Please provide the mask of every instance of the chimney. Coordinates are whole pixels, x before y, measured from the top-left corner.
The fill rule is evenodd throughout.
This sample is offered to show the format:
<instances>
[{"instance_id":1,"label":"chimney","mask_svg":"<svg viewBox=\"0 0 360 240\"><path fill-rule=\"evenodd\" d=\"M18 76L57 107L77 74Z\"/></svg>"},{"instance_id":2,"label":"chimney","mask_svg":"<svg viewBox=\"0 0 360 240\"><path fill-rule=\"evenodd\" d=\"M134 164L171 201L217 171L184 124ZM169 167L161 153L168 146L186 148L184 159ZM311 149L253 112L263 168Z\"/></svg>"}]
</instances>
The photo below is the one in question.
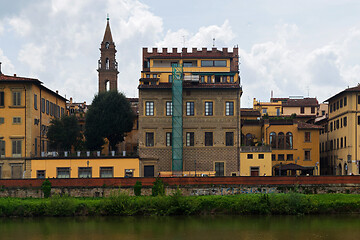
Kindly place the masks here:
<instances>
[{"instance_id":1,"label":"chimney","mask_svg":"<svg viewBox=\"0 0 360 240\"><path fill-rule=\"evenodd\" d=\"M172 53L177 53L177 48L172 48Z\"/></svg>"},{"instance_id":2,"label":"chimney","mask_svg":"<svg viewBox=\"0 0 360 240\"><path fill-rule=\"evenodd\" d=\"M72 96L71 98L70 96L70 104L72 104L73 100Z\"/></svg>"},{"instance_id":3,"label":"chimney","mask_svg":"<svg viewBox=\"0 0 360 240\"><path fill-rule=\"evenodd\" d=\"M56 90L56 94L58 94L58 90Z\"/></svg>"},{"instance_id":4,"label":"chimney","mask_svg":"<svg viewBox=\"0 0 360 240\"><path fill-rule=\"evenodd\" d=\"M167 48L162 48L162 52L165 53L167 53Z\"/></svg>"},{"instance_id":5,"label":"chimney","mask_svg":"<svg viewBox=\"0 0 360 240\"><path fill-rule=\"evenodd\" d=\"M153 48L152 52L153 50L153 53L157 53L157 48Z\"/></svg>"},{"instance_id":6,"label":"chimney","mask_svg":"<svg viewBox=\"0 0 360 240\"><path fill-rule=\"evenodd\" d=\"M14 74L14 77L16 77L16 74Z\"/></svg>"}]
</instances>

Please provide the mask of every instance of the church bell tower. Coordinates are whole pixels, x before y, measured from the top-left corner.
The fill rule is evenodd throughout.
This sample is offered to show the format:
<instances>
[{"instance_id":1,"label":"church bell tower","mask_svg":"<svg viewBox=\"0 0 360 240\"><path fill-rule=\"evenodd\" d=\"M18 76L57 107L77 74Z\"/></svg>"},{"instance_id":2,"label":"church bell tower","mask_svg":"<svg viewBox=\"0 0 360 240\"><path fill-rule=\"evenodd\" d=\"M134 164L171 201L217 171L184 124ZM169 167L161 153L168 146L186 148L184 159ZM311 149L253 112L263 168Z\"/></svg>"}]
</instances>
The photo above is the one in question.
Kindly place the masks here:
<instances>
[{"instance_id":1,"label":"church bell tower","mask_svg":"<svg viewBox=\"0 0 360 240\"><path fill-rule=\"evenodd\" d=\"M98 70L97 68L99 79L99 92L110 91L114 90L117 91L117 84L118 68L118 64L115 58L116 51L115 47L115 43L113 41L109 23L109 17L107 17L107 23L103 40L101 44L100 50L101 54L100 60L98 62Z\"/></svg>"}]
</instances>

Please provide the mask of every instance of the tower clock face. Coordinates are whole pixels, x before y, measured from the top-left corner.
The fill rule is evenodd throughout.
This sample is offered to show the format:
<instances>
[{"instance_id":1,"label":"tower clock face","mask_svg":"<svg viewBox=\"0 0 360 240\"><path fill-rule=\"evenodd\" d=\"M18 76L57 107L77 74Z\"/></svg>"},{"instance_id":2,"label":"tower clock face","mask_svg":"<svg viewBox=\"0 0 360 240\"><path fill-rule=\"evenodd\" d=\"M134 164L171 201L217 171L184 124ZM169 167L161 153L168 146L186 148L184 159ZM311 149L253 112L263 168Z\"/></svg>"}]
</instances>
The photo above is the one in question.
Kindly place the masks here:
<instances>
[{"instance_id":1,"label":"tower clock face","mask_svg":"<svg viewBox=\"0 0 360 240\"><path fill-rule=\"evenodd\" d=\"M109 49L109 47L110 43L108 42L105 43L105 48L108 49Z\"/></svg>"}]
</instances>

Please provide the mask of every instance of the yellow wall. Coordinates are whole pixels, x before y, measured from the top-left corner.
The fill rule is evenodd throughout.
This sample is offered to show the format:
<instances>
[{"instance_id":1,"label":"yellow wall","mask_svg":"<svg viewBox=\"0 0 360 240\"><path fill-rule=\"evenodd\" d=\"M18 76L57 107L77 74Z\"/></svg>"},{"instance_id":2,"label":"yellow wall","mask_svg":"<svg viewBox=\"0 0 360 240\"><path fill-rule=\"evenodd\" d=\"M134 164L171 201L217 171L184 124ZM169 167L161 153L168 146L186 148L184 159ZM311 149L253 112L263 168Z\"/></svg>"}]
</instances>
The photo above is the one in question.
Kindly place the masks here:
<instances>
[{"instance_id":1,"label":"yellow wall","mask_svg":"<svg viewBox=\"0 0 360 240\"><path fill-rule=\"evenodd\" d=\"M240 154L240 176L251 176L251 172L250 171L251 167L259 167L259 176L271 176L272 174L271 153L272 152L246 152L242 151ZM264 159L259 159L259 154L264 154ZM252 154L253 155L253 159L248 159L248 154Z\"/></svg>"},{"instance_id":2,"label":"yellow wall","mask_svg":"<svg viewBox=\"0 0 360 240\"><path fill-rule=\"evenodd\" d=\"M319 129L298 129L297 123L290 125L269 125L267 122L264 126L266 138L265 142L269 145L269 136L271 132L275 132L278 137L278 132L282 132L286 135L287 132L291 132L293 135L293 149L272 149L272 154L276 154L276 161L272 161L272 165L283 164L287 164L292 163L304 166L318 167L318 170L315 169L313 175L320 175L320 163L319 140ZM310 142L305 142L305 132L310 132L311 135ZM310 150L310 160L304 160L305 156L305 150ZM286 161L287 158L287 154L293 154L293 161ZM284 161L278 161L278 154L284 154Z\"/></svg>"},{"instance_id":3,"label":"yellow wall","mask_svg":"<svg viewBox=\"0 0 360 240\"><path fill-rule=\"evenodd\" d=\"M139 158L100 158L98 159L35 159L31 160L31 178L37 178L37 170L46 170L46 178L57 178L57 167L70 167L70 173L71 178L78 178L78 167L92 167L92 177L96 178L100 176L100 167L113 167L114 171L114 177L125 177L125 169L134 169L134 177L139 177Z\"/></svg>"},{"instance_id":4,"label":"yellow wall","mask_svg":"<svg viewBox=\"0 0 360 240\"><path fill-rule=\"evenodd\" d=\"M253 101L253 108L260 111L260 112L262 116L266 114L267 114L270 116L278 116L277 111L278 108L279 110L279 116L283 114L281 112L282 107L282 103L281 101L273 102L261 102L256 100L256 98L254 98ZM264 109L266 109L266 113L265 114Z\"/></svg>"},{"instance_id":5,"label":"yellow wall","mask_svg":"<svg viewBox=\"0 0 360 240\"><path fill-rule=\"evenodd\" d=\"M38 84L34 81L18 82L15 79L14 82L4 81L0 81L0 91L4 92L5 107L0 107L0 117L4 117L4 123L0 125L0 139L5 141L5 158L13 158L12 149L12 140L21 140L22 144L21 157L35 157L35 147L37 147L37 156L41 156L40 145L42 140L46 140L46 132L43 131L43 135L41 135L41 125L49 126L52 116L46 114L46 105L45 108L45 113L42 113L40 118L41 104L41 98L42 98L60 106L60 115L61 113L61 108L66 109L65 103L65 99L53 92ZM12 96L13 92L20 92L21 96L21 106L13 106L13 101ZM21 117L21 122L14 124L12 119L15 117ZM37 110L34 106L34 94L37 94ZM37 140L37 146L35 146L35 137Z\"/></svg>"}]
</instances>

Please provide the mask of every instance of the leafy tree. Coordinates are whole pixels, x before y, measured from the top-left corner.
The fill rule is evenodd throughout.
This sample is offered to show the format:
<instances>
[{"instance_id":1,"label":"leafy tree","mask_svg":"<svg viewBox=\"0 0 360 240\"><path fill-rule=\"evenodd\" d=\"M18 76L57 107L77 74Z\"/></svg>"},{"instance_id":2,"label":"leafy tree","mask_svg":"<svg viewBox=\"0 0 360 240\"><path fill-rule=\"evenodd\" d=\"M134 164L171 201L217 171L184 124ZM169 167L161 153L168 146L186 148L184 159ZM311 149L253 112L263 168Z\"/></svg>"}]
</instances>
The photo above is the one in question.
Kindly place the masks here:
<instances>
[{"instance_id":1,"label":"leafy tree","mask_svg":"<svg viewBox=\"0 0 360 240\"><path fill-rule=\"evenodd\" d=\"M70 150L73 145L77 150L77 146L80 145L82 138L81 129L75 116L63 116L61 119L57 118L53 118L50 123L50 125L47 133L47 137L49 141L50 147L59 151L66 150Z\"/></svg>"},{"instance_id":2,"label":"leafy tree","mask_svg":"<svg viewBox=\"0 0 360 240\"><path fill-rule=\"evenodd\" d=\"M116 151L116 144L123 141L126 133L132 131L134 115L129 102L123 94L116 91L109 91L107 92L102 92L95 96L86 114L85 129L85 133L86 143L89 150L100 150L104 144L105 137L109 142L112 151Z\"/></svg>"}]
</instances>

